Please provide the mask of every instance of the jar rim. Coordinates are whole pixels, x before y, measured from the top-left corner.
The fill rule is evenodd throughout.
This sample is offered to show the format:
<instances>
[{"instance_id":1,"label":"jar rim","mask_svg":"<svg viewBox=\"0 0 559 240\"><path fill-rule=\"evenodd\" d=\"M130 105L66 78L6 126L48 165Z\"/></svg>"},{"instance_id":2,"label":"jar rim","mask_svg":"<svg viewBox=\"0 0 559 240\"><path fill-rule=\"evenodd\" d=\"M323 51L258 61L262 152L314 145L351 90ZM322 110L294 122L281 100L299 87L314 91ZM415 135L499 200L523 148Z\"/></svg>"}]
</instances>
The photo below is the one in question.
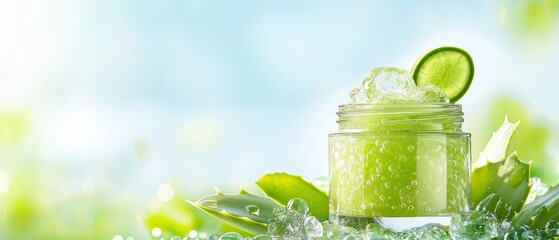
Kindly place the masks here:
<instances>
[{"instance_id":1,"label":"jar rim","mask_svg":"<svg viewBox=\"0 0 559 240\"><path fill-rule=\"evenodd\" d=\"M347 132L352 132L388 130L394 131L407 130L415 131L422 130L429 130L439 132L452 129L452 131L461 131L461 124L464 120L463 118L462 105L458 104L442 103L398 103L396 104L352 104L340 105L337 114L339 118L337 121L340 131ZM379 124L385 126L377 130Z\"/></svg>"},{"instance_id":2,"label":"jar rim","mask_svg":"<svg viewBox=\"0 0 559 240\"><path fill-rule=\"evenodd\" d=\"M391 103L387 104L383 103L384 104L347 104L339 105L338 114L369 113L392 112L408 112L425 111L446 112L448 111L462 115L462 105L453 103Z\"/></svg>"},{"instance_id":3,"label":"jar rim","mask_svg":"<svg viewBox=\"0 0 559 240\"><path fill-rule=\"evenodd\" d=\"M373 109L377 108L384 109L392 107L397 108L423 108L421 109L428 108L461 108L462 104L452 103L359 103L357 104L350 103L339 105L339 108L346 108L369 109Z\"/></svg>"}]
</instances>

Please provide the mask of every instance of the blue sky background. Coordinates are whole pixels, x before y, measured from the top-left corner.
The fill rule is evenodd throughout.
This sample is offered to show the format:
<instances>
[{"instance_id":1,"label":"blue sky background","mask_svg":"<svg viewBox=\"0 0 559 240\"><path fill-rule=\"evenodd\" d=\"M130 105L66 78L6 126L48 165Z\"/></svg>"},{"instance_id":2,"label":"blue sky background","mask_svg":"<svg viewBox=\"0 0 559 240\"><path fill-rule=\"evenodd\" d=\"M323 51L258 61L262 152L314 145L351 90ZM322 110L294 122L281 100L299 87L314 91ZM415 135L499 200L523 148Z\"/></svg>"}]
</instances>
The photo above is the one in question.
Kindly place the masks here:
<instances>
[{"instance_id":1,"label":"blue sky background","mask_svg":"<svg viewBox=\"0 0 559 240\"><path fill-rule=\"evenodd\" d=\"M559 122L557 105L559 53L558 17L552 11L548 20L549 27L537 32L527 31L518 12L526 1L372 1L104 1L8 1L0 0L0 110L22 112L28 123L20 141L3 147L0 163L8 177L21 166L17 164L23 152L45 171L38 177L53 191L70 195L83 192L84 183L113 189L114 194L142 198L146 203L154 199L159 185L175 181L190 198L196 198L211 191L214 184L233 191L240 184L250 184L265 172L283 170L304 175L310 179L327 175L327 134L335 131L337 106L349 101L348 94L374 66L393 66L409 69L419 55L432 48L445 45L459 46L472 54L476 65L476 74L470 92L459 102L465 106L466 130L475 133L484 120L491 103L498 95L506 94L522 100L532 115L549 123L555 133ZM559 152L558 140L554 137L549 151L553 155Z\"/></svg>"}]
</instances>

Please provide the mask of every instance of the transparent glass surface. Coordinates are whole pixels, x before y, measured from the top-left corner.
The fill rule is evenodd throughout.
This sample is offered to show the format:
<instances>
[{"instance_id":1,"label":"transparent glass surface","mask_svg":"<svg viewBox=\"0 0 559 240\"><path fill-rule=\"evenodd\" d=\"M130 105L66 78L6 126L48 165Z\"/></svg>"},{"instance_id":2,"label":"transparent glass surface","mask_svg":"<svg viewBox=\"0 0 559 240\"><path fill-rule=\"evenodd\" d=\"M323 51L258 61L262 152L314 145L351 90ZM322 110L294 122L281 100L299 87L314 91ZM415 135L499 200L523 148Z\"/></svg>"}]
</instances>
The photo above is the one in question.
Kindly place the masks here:
<instances>
[{"instance_id":1,"label":"transparent glass surface","mask_svg":"<svg viewBox=\"0 0 559 240\"><path fill-rule=\"evenodd\" d=\"M378 116L387 113L383 110L378 113L363 114L350 120L359 123L360 128L355 128L355 124L344 123L352 126L352 130L343 129L329 136L330 162L330 220L340 224L361 227L371 222L377 222L391 228L397 229L413 227L424 223L421 219L440 219L439 223L447 225L449 215L453 212L467 210L469 205L470 185L470 135L459 130L461 122L461 111L458 118L452 114L460 110L435 114L423 114L421 118L415 113L408 114L409 110L399 111L401 115L397 117L393 114L384 115L393 117L392 121ZM427 128L429 122L433 122L432 129Z\"/></svg>"}]
</instances>

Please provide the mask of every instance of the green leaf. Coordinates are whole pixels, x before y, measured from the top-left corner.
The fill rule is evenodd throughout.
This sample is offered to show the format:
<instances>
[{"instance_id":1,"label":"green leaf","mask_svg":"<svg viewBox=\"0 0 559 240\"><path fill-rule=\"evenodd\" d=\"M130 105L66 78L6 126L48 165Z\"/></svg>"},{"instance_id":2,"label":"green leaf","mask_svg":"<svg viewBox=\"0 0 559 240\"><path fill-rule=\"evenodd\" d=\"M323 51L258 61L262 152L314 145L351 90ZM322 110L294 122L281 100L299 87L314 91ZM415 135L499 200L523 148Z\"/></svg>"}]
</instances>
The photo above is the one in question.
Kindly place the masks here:
<instances>
[{"instance_id":1,"label":"green leaf","mask_svg":"<svg viewBox=\"0 0 559 240\"><path fill-rule=\"evenodd\" d=\"M216 194L203 197L195 202L188 202L190 203L203 211L216 218L231 225L244 230L253 234L257 234L266 233L268 223L273 214L273 209L282 207L269 198L253 195L242 188L238 194L225 194L217 190Z\"/></svg>"},{"instance_id":2,"label":"green leaf","mask_svg":"<svg viewBox=\"0 0 559 240\"><path fill-rule=\"evenodd\" d=\"M515 224L524 224L528 225L533 228L543 228L548 221L553 220L559 220L559 185L555 185L547 192L533 201L529 203L514 217L513 222Z\"/></svg>"},{"instance_id":3,"label":"green leaf","mask_svg":"<svg viewBox=\"0 0 559 240\"><path fill-rule=\"evenodd\" d=\"M485 165L481 166L475 167L472 173L472 201L477 205L485 198L494 193L502 196L502 200L511 206L513 211L517 212L520 211L529 192L529 180L530 164L520 160L515 152L507 158L497 162L492 162L488 161Z\"/></svg>"},{"instance_id":4,"label":"green leaf","mask_svg":"<svg viewBox=\"0 0 559 240\"><path fill-rule=\"evenodd\" d=\"M503 118L506 114L511 121L516 121L521 119L522 122L515 131L508 144L507 156L514 150L518 152L522 158L532 161L531 168L531 177L540 177L545 184L555 184L559 178L559 172L556 168L556 161L549 150L552 146L551 141L554 137L552 124L550 124L549 119L543 118L539 116L516 96L512 95L497 96L490 106L485 119L481 119L479 126L483 126L472 133L477 139L485 141L491 137L491 132L498 128L502 123ZM472 141L474 152L484 146L477 146L481 141Z\"/></svg>"},{"instance_id":5,"label":"green leaf","mask_svg":"<svg viewBox=\"0 0 559 240\"><path fill-rule=\"evenodd\" d=\"M492 193L484 199L477 205L476 210L478 211L489 212L494 214L501 223L505 220L510 220L514 217L515 213L512 209L512 206L504 201L502 196L497 194Z\"/></svg>"},{"instance_id":6,"label":"green leaf","mask_svg":"<svg viewBox=\"0 0 559 240\"><path fill-rule=\"evenodd\" d=\"M285 206L288 202L290 200L294 198L301 198L306 201L310 209L310 214L316 217L320 221L328 220L328 197L327 193L317 187L313 184L305 180L300 176L283 172L279 173L269 173L260 178L256 183L260 189L264 192L265 195L271 198L280 204Z\"/></svg>"},{"instance_id":7,"label":"green leaf","mask_svg":"<svg viewBox=\"0 0 559 240\"><path fill-rule=\"evenodd\" d=\"M173 236L186 236L191 230L195 230L199 232L203 232L215 234L221 234L233 231L238 232L244 235L250 234L242 230L229 225L210 216L193 205L187 204L186 205L183 199L187 198L182 194L176 191L177 196L168 202L157 202L151 205L149 211L145 217L144 221L150 233L153 228L160 228L162 231L161 237L166 238L170 238Z\"/></svg>"},{"instance_id":8,"label":"green leaf","mask_svg":"<svg viewBox=\"0 0 559 240\"><path fill-rule=\"evenodd\" d=\"M496 132L494 132L491 138L486 145L484 149L480 154L479 158L474 164L474 166L481 166L486 165L487 162L496 162L501 160L505 158L506 151L510 140L512 135L518 126L520 122L513 123L509 122L508 117L506 115L503 123Z\"/></svg>"},{"instance_id":9,"label":"green leaf","mask_svg":"<svg viewBox=\"0 0 559 240\"><path fill-rule=\"evenodd\" d=\"M520 122L514 123L509 122L508 117L505 117L503 124L493 135L475 163L472 173L472 201L476 206L492 194L499 195L486 200L485 204L500 200L511 207L513 211L517 212L521 209L529 191L530 164L525 163L520 160L515 152L505 159L506 151L511 137Z\"/></svg>"}]
</instances>

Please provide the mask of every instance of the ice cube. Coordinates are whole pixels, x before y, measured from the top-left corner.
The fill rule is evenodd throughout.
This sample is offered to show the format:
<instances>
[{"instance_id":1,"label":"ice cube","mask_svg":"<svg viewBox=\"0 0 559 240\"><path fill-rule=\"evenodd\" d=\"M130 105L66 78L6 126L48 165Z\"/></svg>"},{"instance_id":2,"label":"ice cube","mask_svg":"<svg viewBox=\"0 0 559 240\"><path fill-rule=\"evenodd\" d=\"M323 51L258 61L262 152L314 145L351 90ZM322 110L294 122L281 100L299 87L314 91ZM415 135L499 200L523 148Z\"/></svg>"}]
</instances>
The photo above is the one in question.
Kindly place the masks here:
<instances>
[{"instance_id":1,"label":"ice cube","mask_svg":"<svg viewBox=\"0 0 559 240\"><path fill-rule=\"evenodd\" d=\"M518 225L511 227L504 237L505 240L518 240L516 239L530 240L541 239L541 234L539 230L535 229L531 229L529 226L525 225Z\"/></svg>"},{"instance_id":2,"label":"ice cube","mask_svg":"<svg viewBox=\"0 0 559 240\"><path fill-rule=\"evenodd\" d=\"M358 232L356 229L349 227L333 224L326 224L324 225L323 226L323 234L328 237L334 239L342 239L346 236L350 234L357 234Z\"/></svg>"},{"instance_id":3,"label":"ice cube","mask_svg":"<svg viewBox=\"0 0 559 240\"><path fill-rule=\"evenodd\" d=\"M426 102L433 103L447 103L449 102L444 91L433 85L426 84L420 87L416 86L415 82L406 70L390 67L382 67L372 69L369 76L364 79L362 85L358 88L354 89L349 93L353 104L362 104L407 103L422 103Z\"/></svg>"},{"instance_id":4,"label":"ice cube","mask_svg":"<svg viewBox=\"0 0 559 240\"><path fill-rule=\"evenodd\" d=\"M243 240L243 236L238 233L234 232L229 232L224 234L217 240Z\"/></svg>"},{"instance_id":5,"label":"ice cube","mask_svg":"<svg viewBox=\"0 0 559 240\"><path fill-rule=\"evenodd\" d=\"M406 70L390 67L382 67L380 68L376 68L371 71L370 77L371 82L374 86L369 86L369 89L373 87L381 93L386 93L393 92L397 93L404 94L410 86L414 85L413 80Z\"/></svg>"},{"instance_id":6,"label":"ice cube","mask_svg":"<svg viewBox=\"0 0 559 240\"><path fill-rule=\"evenodd\" d=\"M364 88L355 88L357 89L353 89L350 93L350 98L352 99L352 103L355 104L366 103L370 102L366 93L365 92Z\"/></svg>"},{"instance_id":7,"label":"ice cube","mask_svg":"<svg viewBox=\"0 0 559 240\"><path fill-rule=\"evenodd\" d=\"M430 84L425 84L417 87L422 96L420 97L422 101L422 102L429 103L448 103L449 101L448 97L447 97L445 91L440 88L434 85Z\"/></svg>"},{"instance_id":8,"label":"ice cube","mask_svg":"<svg viewBox=\"0 0 559 240\"><path fill-rule=\"evenodd\" d=\"M286 209L282 208L277 208L273 210L273 215L267 228L267 234L274 237L278 236L282 236L286 233L288 225L288 221L290 221L290 217Z\"/></svg>"},{"instance_id":9,"label":"ice cube","mask_svg":"<svg viewBox=\"0 0 559 240\"><path fill-rule=\"evenodd\" d=\"M309 239L315 237L319 237L323 235L323 229L322 225L318 220L317 218L313 216L308 216L310 217L306 217L304 221L303 228L307 238Z\"/></svg>"},{"instance_id":10,"label":"ice cube","mask_svg":"<svg viewBox=\"0 0 559 240\"><path fill-rule=\"evenodd\" d=\"M361 235L364 240L394 240L399 239L398 236L395 236L383 234L370 233L366 233L362 235Z\"/></svg>"},{"instance_id":11,"label":"ice cube","mask_svg":"<svg viewBox=\"0 0 559 240\"><path fill-rule=\"evenodd\" d=\"M300 198L293 198L295 199L291 199L287 204L287 209L294 211L303 215L307 215L307 214L309 210L308 203L307 205L306 201Z\"/></svg>"},{"instance_id":12,"label":"ice cube","mask_svg":"<svg viewBox=\"0 0 559 240\"><path fill-rule=\"evenodd\" d=\"M267 234L271 236L275 239L277 238L294 239L306 239L305 223L306 215L302 213L308 212L308 206L304 200L300 199L293 199L288 202L288 208L280 208L274 209L273 214L267 229ZM316 232L312 234L316 234L317 229L310 229ZM307 226L311 228L310 221Z\"/></svg>"},{"instance_id":13,"label":"ice cube","mask_svg":"<svg viewBox=\"0 0 559 240\"><path fill-rule=\"evenodd\" d=\"M437 224L428 224L421 227L418 227L403 231L401 235L400 234L400 239L412 240L419 239L423 240L423 239L427 240L450 239L450 237L442 228L441 230L441 225Z\"/></svg>"},{"instance_id":14,"label":"ice cube","mask_svg":"<svg viewBox=\"0 0 559 240\"><path fill-rule=\"evenodd\" d=\"M382 227L380 224L373 223L366 225L365 231L369 233L372 233L380 235L388 235L395 236L397 235L393 230Z\"/></svg>"},{"instance_id":15,"label":"ice cube","mask_svg":"<svg viewBox=\"0 0 559 240\"><path fill-rule=\"evenodd\" d=\"M559 222L555 220L549 220L551 221L547 222L545 227L543 230L542 234L542 238L547 239L552 239L559 236Z\"/></svg>"},{"instance_id":16,"label":"ice cube","mask_svg":"<svg viewBox=\"0 0 559 240\"><path fill-rule=\"evenodd\" d=\"M270 240L274 239L269 235L265 234L260 234L255 236L251 239L256 240Z\"/></svg>"},{"instance_id":17,"label":"ice cube","mask_svg":"<svg viewBox=\"0 0 559 240\"><path fill-rule=\"evenodd\" d=\"M347 234L342 238L340 239L345 240L362 240L362 238L357 234L353 233L349 233Z\"/></svg>"},{"instance_id":18,"label":"ice cube","mask_svg":"<svg viewBox=\"0 0 559 240\"><path fill-rule=\"evenodd\" d=\"M533 201L534 200L538 197L546 193L549 189L549 187L538 178L537 177L533 177L531 178L530 179L530 188L528 196L526 197L525 204L527 204Z\"/></svg>"},{"instance_id":19,"label":"ice cube","mask_svg":"<svg viewBox=\"0 0 559 240\"><path fill-rule=\"evenodd\" d=\"M476 211L466 212L456 213L452 215L451 220L451 224L449 234L455 239L490 239L494 237L498 236L498 227L499 229L497 218L493 214Z\"/></svg>"}]
</instances>

